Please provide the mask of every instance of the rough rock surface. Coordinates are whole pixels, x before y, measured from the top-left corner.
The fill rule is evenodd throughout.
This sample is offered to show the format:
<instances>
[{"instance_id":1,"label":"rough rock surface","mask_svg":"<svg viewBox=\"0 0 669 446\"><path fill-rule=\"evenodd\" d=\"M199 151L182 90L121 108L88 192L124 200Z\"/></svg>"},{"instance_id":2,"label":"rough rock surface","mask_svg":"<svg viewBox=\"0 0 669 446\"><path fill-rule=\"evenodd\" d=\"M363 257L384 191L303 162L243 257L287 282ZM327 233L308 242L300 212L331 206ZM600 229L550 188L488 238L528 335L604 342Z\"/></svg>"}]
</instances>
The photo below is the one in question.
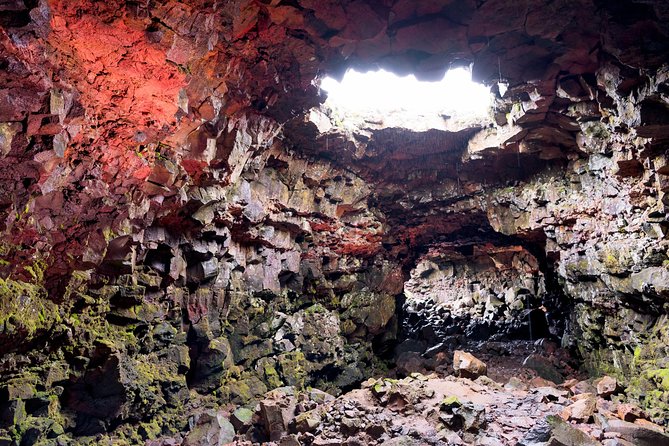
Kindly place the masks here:
<instances>
[{"instance_id":1,"label":"rough rock surface","mask_svg":"<svg viewBox=\"0 0 669 446\"><path fill-rule=\"evenodd\" d=\"M624 424L643 415L665 425L669 411L669 280L666 219L669 127L669 8L664 1L545 0L541 2L369 0L334 1L124 1L2 0L0 14L0 444L134 444L179 434L190 442L224 442L231 436L226 410L253 404L273 389L290 386L298 393L312 385L338 395L396 364L400 376L417 369L446 369L445 354L479 340L478 357L513 339L559 338L591 374L614 377L628 399L619 421L608 425L622 440L593 435L603 441L656 441L655 426ZM471 63L475 78L491 86L496 99L488 121L421 131L365 123L346 127L320 106L319 80L325 73L340 75L347 67L382 67L428 79L440 78L446 67ZM482 427L478 405L450 401L439 407L436 423L449 425L452 432ZM530 358L526 365L554 382L571 374L556 357ZM588 421L592 399L579 400L575 420ZM299 419L299 430L309 433L318 422L316 415ZM581 435L558 423L549 424L556 435ZM356 414L344 429L357 433L362 421ZM241 412L231 426L248 424ZM374 429L364 434L381 438L385 433Z\"/></svg>"},{"instance_id":2,"label":"rough rock surface","mask_svg":"<svg viewBox=\"0 0 669 446\"><path fill-rule=\"evenodd\" d=\"M661 427L642 418L632 423L620 419L611 411L626 406L620 398L598 398L590 394L575 394L566 383L558 385L532 380L521 386L514 383L513 377L504 385L483 376L475 380L415 373L403 379L373 378L364 382L361 388L335 398L315 390L300 392L292 387L283 387L268 393L255 408L255 414L240 427L232 444L245 445L262 443L273 445L373 445L377 444L412 445L502 445L538 446L561 445L588 446L667 443L669 436L661 432ZM182 443L178 437L149 443L154 446ZM574 408L587 406L588 417L580 417L583 411ZM531 372L518 368L515 373ZM203 446L217 443L203 441ZM577 383L592 385L591 381Z\"/></svg>"}]
</instances>

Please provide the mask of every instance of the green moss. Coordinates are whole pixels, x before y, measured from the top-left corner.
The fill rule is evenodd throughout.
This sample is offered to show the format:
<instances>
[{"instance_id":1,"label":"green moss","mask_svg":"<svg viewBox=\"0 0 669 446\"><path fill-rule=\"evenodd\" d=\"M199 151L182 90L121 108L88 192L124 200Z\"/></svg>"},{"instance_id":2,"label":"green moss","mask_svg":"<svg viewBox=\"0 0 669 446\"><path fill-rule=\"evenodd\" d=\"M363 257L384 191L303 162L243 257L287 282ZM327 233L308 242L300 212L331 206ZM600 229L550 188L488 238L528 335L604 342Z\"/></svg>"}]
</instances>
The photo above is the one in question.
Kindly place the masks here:
<instances>
[{"instance_id":1,"label":"green moss","mask_svg":"<svg viewBox=\"0 0 669 446\"><path fill-rule=\"evenodd\" d=\"M36 333L47 331L61 320L58 306L48 299L46 291L40 283L31 283L9 279L0 279L0 326L5 335L14 336L20 336L26 339L31 339ZM37 268L31 270L31 274L42 280L43 276L41 270Z\"/></svg>"},{"instance_id":2,"label":"green moss","mask_svg":"<svg viewBox=\"0 0 669 446\"><path fill-rule=\"evenodd\" d=\"M305 310L305 315L322 314L327 313L327 309L321 304L320 303L316 303Z\"/></svg>"},{"instance_id":3,"label":"green moss","mask_svg":"<svg viewBox=\"0 0 669 446\"><path fill-rule=\"evenodd\" d=\"M155 418L153 421L140 423L138 430L138 432L142 439L147 440L151 440L155 439L160 435L162 431L162 427L161 427Z\"/></svg>"},{"instance_id":4,"label":"green moss","mask_svg":"<svg viewBox=\"0 0 669 446\"><path fill-rule=\"evenodd\" d=\"M636 346L633 353L633 360L632 364L633 368L636 368L640 362L642 351L641 347L640 346Z\"/></svg>"},{"instance_id":5,"label":"green moss","mask_svg":"<svg viewBox=\"0 0 669 446\"><path fill-rule=\"evenodd\" d=\"M585 259L581 259L575 262L566 264L567 272L573 275L577 276L587 272L590 266L589 262Z\"/></svg>"},{"instance_id":6,"label":"green moss","mask_svg":"<svg viewBox=\"0 0 669 446\"><path fill-rule=\"evenodd\" d=\"M44 280L44 272L46 268L46 263L42 260L36 260L32 265L28 265L23 268L31 275L34 284L42 284Z\"/></svg>"},{"instance_id":7,"label":"green moss","mask_svg":"<svg viewBox=\"0 0 669 446\"><path fill-rule=\"evenodd\" d=\"M589 136L595 139L600 139L604 140L610 138L610 133L607 127L603 123L595 122L590 125L584 128L584 133Z\"/></svg>"},{"instance_id":8,"label":"green moss","mask_svg":"<svg viewBox=\"0 0 669 446\"><path fill-rule=\"evenodd\" d=\"M297 387L299 389L304 388L307 374L305 368L307 362L304 354L300 351L293 351L295 352L284 353L278 356L277 360L280 366L283 381L289 385Z\"/></svg>"},{"instance_id":9,"label":"green moss","mask_svg":"<svg viewBox=\"0 0 669 446\"><path fill-rule=\"evenodd\" d=\"M443 399L440 405L443 408L448 407L452 408L453 407L460 407L462 404L458 398L457 396L450 396Z\"/></svg>"},{"instance_id":10,"label":"green moss","mask_svg":"<svg viewBox=\"0 0 669 446\"><path fill-rule=\"evenodd\" d=\"M270 364L265 364L263 368L265 378L270 388L277 388L283 385L283 384L275 367Z\"/></svg>"},{"instance_id":11,"label":"green moss","mask_svg":"<svg viewBox=\"0 0 669 446\"><path fill-rule=\"evenodd\" d=\"M660 390L669 392L669 368L662 368L664 369L649 370L645 372L647 378L653 382L657 385Z\"/></svg>"}]
</instances>

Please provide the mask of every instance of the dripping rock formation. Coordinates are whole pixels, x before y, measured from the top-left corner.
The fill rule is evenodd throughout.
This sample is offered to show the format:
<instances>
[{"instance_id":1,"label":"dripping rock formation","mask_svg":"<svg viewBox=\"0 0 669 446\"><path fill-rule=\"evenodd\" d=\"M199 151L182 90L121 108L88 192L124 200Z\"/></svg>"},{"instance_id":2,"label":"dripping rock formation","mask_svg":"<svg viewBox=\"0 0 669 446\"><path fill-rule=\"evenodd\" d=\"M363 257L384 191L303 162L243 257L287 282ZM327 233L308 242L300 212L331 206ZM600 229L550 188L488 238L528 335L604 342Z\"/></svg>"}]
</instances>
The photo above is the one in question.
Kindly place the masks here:
<instances>
[{"instance_id":1,"label":"dripping rock formation","mask_svg":"<svg viewBox=\"0 0 669 446\"><path fill-rule=\"evenodd\" d=\"M663 0L235 0L220 2L209 0L0 0L0 445L210 445L270 443L284 445L445 444L596 445L669 445L669 246L669 3ZM383 69L425 80L440 79L449 67L466 66L494 95L489 118L471 123L445 117L440 128L418 130L381 119L342 123L324 103L319 83L327 75L340 78L347 69Z\"/></svg>"}]
</instances>

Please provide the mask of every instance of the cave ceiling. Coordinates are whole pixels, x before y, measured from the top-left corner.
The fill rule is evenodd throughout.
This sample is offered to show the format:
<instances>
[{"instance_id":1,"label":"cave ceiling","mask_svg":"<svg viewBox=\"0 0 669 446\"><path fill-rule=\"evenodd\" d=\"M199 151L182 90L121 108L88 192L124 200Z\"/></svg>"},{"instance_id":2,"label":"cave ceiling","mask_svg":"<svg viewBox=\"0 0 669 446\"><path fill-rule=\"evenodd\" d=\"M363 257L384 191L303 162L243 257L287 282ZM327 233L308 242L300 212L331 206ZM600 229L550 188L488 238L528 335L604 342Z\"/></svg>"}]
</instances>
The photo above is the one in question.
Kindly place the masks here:
<instances>
[{"instance_id":1,"label":"cave ceiling","mask_svg":"<svg viewBox=\"0 0 669 446\"><path fill-rule=\"evenodd\" d=\"M434 227L425 219L451 197L436 198L422 207L419 198L435 183L453 182L452 190L470 195L490 184L508 183L579 157L579 123L602 118L614 105L606 90L624 93L648 81L644 73L660 68L669 54L669 6L663 1L615 2L582 0L528 1L260 1L169 1L165 2L6 0L0 4L2 59L0 106L2 137L0 165L2 228L10 244L23 247L12 254L17 261L48 250L55 272L99 263L106 246L105 231L141 230L160 218L176 222L184 201L181 192L185 186L235 182L240 175L230 157L230 136L240 115L265 116L273 122L255 130L268 136L254 150L268 150L279 141L287 150L328 161L365 179L393 227ZM508 93L496 99L494 125L475 125L450 131L411 132L400 128L381 129L372 124L353 132L333 128L317 107L325 99L317 84L324 75L340 77L347 68L370 69L382 68L428 80L441 77L447 68L471 64L474 79L494 87L500 81L509 85ZM657 142L667 137L666 127L634 115L618 124ZM609 78L597 77L601 67L608 67ZM142 196L153 199L140 212Z\"/></svg>"}]
</instances>

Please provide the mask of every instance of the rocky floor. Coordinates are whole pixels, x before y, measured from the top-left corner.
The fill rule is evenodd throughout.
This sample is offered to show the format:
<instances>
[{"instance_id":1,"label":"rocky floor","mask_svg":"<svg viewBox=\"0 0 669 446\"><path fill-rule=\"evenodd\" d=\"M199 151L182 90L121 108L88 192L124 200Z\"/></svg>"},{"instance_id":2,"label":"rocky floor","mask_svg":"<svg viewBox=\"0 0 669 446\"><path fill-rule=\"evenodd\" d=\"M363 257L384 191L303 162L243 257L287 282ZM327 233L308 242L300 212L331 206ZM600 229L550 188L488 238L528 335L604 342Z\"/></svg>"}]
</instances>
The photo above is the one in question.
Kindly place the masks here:
<instances>
[{"instance_id":1,"label":"rocky floor","mask_svg":"<svg viewBox=\"0 0 669 446\"><path fill-rule=\"evenodd\" d=\"M286 446L301 445L324 446L349 445L472 445L557 446L600 445L607 446L648 445L657 446L669 444L669 437L661 426L649 420L639 407L627 401L624 388L614 378L582 379L563 359L565 354L550 343L540 341L536 343L522 342L493 346L496 353L481 351L480 357L489 359L487 364L467 352L457 351L438 372L413 373L403 378L373 378L364 382L360 388L337 397L315 389L300 391L291 386L272 390L254 407L231 408L227 411L203 413L191 420L192 429L185 438L172 438L149 442L147 446L243 445L262 444ZM555 379L569 373L557 384L546 377Z\"/></svg>"}]
</instances>

